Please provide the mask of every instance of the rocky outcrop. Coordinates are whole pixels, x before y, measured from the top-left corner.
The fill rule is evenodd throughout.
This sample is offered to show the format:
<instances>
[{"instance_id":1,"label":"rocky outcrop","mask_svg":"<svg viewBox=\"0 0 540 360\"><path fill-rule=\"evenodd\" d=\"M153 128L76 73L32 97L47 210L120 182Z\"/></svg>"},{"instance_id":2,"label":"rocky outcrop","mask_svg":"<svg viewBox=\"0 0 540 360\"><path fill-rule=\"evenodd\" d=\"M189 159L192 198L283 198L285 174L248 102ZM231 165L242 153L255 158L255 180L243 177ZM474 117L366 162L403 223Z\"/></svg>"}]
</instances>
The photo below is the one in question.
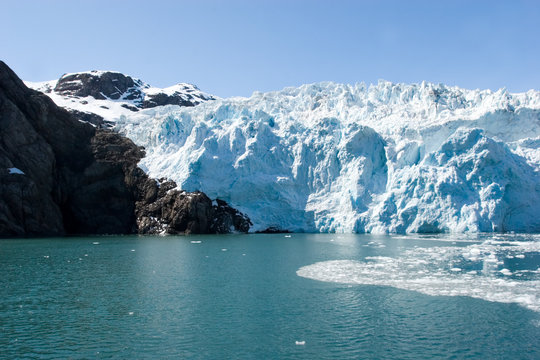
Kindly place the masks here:
<instances>
[{"instance_id":1,"label":"rocky outcrop","mask_svg":"<svg viewBox=\"0 0 540 360\"><path fill-rule=\"evenodd\" d=\"M203 192L195 192L191 193L178 189L175 182L164 179L156 180L149 177L136 165L144 155L144 151L130 140L112 131L104 130L98 130L92 141L92 148L98 164L102 167L105 163L110 167L120 167L117 176L124 176L123 181L132 192L132 198L135 199L133 211L135 218L136 232L143 234L170 234L248 232L251 225L249 218L227 205L224 201L216 200L215 205ZM101 174L100 178L107 178L115 174ZM114 183L121 184L123 179L118 179ZM128 197L125 193L122 198Z\"/></svg>"},{"instance_id":2,"label":"rocky outcrop","mask_svg":"<svg viewBox=\"0 0 540 360\"><path fill-rule=\"evenodd\" d=\"M225 201L217 200L215 204L202 192L189 193L176 188L176 183L167 180L161 183L156 183L158 188L156 198L149 201L141 201L137 203L136 213L139 232L144 233L160 234L165 233L169 234L188 233L214 233L247 232L252 224L245 215L230 207ZM146 194L153 193L154 189Z\"/></svg>"},{"instance_id":3,"label":"rocky outcrop","mask_svg":"<svg viewBox=\"0 0 540 360\"><path fill-rule=\"evenodd\" d=\"M212 96L201 92L196 86L189 84L178 84L166 89L161 89L153 88L140 80L117 72L107 71L90 71L63 75L56 83L53 89L48 88L40 89L46 93L53 92L64 97L92 97L98 100L112 100L125 101L124 107L132 111L137 111L140 109L166 105L193 106L200 104L201 102L216 99Z\"/></svg>"},{"instance_id":4,"label":"rocky outcrop","mask_svg":"<svg viewBox=\"0 0 540 360\"><path fill-rule=\"evenodd\" d=\"M159 182L148 177L137 165L145 152L128 139L110 130L98 129L91 125L77 120L72 114L56 106L47 96L27 88L23 83L4 63L0 62L0 188L0 237L74 234L181 233L219 233L233 230L246 231L249 226L249 220L239 213L225 205L214 204L202 193L187 193L174 189L171 182Z\"/></svg>"},{"instance_id":5,"label":"rocky outcrop","mask_svg":"<svg viewBox=\"0 0 540 360\"><path fill-rule=\"evenodd\" d=\"M80 111L73 109L66 109L76 118L80 120L91 124L99 128L108 128L110 129L114 127L114 123L110 121L105 120L103 117L91 112L86 112Z\"/></svg>"},{"instance_id":6,"label":"rocky outcrop","mask_svg":"<svg viewBox=\"0 0 540 360\"><path fill-rule=\"evenodd\" d=\"M142 103L142 108L149 108L166 105L176 105L186 107L191 107L208 100L214 100L214 97L206 95L200 92L198 88L190 84L179 84L170 89L169 93L163 92L149 93L145 94L144 100Z\"/></svg>"},{"instance_id":7,"label":"rocky outcrop","mask_svg":"<svg viewBox=\"0 0 540 360\"><path fill-rule=\"evenodd\" d=\"M127 100L133 100L141 103L144 98L144 95L141 90L143 83L139 80L134 80L132 77L116 72L90 71L81 73L67 74L61 77L54 88L54 92L66 96L91 97L102 100L107 99L111 99L116 100L121 98Z\"/></svg>"}]
</instances>

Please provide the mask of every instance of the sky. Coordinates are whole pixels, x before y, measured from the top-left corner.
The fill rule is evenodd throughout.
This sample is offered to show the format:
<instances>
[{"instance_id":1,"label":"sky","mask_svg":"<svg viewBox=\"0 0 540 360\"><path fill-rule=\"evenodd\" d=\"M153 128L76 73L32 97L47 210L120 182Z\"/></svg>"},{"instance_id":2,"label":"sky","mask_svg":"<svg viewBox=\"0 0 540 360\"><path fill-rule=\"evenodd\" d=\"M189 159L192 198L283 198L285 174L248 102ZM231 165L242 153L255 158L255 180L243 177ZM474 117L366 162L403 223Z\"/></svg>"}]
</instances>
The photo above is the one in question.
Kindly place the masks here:
<instances>
[{"instance_id":1,"label":"sky","mask_svg":"<svg viewBox=\"0 0 540 360\"><path fill-rule=\"evenodd\" d=\"M115 70L138 78L154 86L165 87L181 82L195 83L201 90L223 97L251 95L255 91L270 91L303 84L324 81L347 83L375 83L380 79L396 82L415 83L426 81L473 89L498 89L504 87L515 93L540 88L540 1L484 1L476 0L420 1L272 0L229 1L99 0L88 1L68 0L0 0L2 41L0 45L0 58L24 80L41 81L56 79L65 73L92 70Z\"/></svg>"}]
</instances>

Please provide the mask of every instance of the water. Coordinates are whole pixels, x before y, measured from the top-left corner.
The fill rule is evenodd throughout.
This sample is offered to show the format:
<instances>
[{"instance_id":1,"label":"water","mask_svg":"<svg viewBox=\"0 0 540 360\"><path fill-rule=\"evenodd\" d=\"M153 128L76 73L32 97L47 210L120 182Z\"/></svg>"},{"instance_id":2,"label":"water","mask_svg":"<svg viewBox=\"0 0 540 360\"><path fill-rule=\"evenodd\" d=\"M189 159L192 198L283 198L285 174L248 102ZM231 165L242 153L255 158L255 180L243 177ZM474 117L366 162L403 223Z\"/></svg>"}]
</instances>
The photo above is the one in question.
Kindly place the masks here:
<instances>
[{"instance_id":1,"label":"water","mask_svg":"<svg viewBox=\"0 0 540 360\"><path fill-rule=\"evenodd\" d=\"M539 235L477 236L435 236L415 237L321 234L196 236L182 237L108 237L7 240L0 241L0 358L115 358L264 359L370 359L393 358L397 359L468 358L491 359L540 359L540 239Z\"/></svg>"}]
</instances>

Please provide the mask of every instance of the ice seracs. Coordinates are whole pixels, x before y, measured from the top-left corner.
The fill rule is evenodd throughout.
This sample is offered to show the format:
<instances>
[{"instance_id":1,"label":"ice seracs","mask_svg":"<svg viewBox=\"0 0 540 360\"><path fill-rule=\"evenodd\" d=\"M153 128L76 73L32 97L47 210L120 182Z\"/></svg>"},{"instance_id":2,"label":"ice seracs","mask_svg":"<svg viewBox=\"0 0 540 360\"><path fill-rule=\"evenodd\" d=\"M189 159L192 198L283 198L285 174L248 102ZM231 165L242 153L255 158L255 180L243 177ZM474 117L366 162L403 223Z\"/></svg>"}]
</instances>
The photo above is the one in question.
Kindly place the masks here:
<instances>
[{"instance_id":1,"label":"ice seracs","mask_svg":"<svg viewBox=\"0 0 540 360\"><path fill-rule=\"evenodd\" d=\"M139 164L153 176L169 176L188 190L201 189L211 197L220 196L249 215L256 230L276 228L299 231L348 232L396 232L539 231L540 195L539 177L540 95L536 90L520 94L454 88L426 83L410 85L382 82L373 86L320 83L268 93L256 93L250 98L221 99L189 109L161 107L118 118L116 127L147 150L147 157Z\"/></svg>"}]
</instances>

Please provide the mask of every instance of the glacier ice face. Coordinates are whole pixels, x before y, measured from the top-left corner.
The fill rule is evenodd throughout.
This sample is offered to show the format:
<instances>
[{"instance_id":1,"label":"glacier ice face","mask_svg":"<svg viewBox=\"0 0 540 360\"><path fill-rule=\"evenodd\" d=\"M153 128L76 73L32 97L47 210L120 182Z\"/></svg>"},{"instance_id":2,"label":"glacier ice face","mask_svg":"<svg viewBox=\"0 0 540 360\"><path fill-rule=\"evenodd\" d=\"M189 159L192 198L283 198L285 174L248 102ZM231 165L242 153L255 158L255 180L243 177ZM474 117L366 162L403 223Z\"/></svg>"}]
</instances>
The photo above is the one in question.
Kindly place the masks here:
<instances>
[{"instance_id":1,"label":"glacier ice face","mask_svg":"<svg viewBox=\"0 0 540 360\"><path fill-rule=\"evenodd\" d=\"M527 163L525 159L513 153L502 143L486 137L481 129L458 129L437 151L427 154L419 164L397 169L379 207L370 220L367 230L373 232L427 232L450 231L456 232L473 231L514 231L528 232L540 230L540 177L538 171Z\"/></svg>"},{"instance_id":2,"label":"glacier ice face","mask_svg":"<svg viewBox=\"0 0 540 360\"><path fill-rule=\"evenodd\" d=\"M248 215L254 223L254 231L272 227L297 231L349 232L389 232L540 231L540 178L540 92L532 90L521 94L463 89L426 83L407 85L381 81L373 86L319 83L267 93L255 93L249 98L220 99L190 108L163 106L134 113L111 113L107 120L115 121L118 129L146 149L147 155L139 165L154 177L170 177L187 191L202 190L212 198L221 198Z\"/></svg>"}]
</instances>

